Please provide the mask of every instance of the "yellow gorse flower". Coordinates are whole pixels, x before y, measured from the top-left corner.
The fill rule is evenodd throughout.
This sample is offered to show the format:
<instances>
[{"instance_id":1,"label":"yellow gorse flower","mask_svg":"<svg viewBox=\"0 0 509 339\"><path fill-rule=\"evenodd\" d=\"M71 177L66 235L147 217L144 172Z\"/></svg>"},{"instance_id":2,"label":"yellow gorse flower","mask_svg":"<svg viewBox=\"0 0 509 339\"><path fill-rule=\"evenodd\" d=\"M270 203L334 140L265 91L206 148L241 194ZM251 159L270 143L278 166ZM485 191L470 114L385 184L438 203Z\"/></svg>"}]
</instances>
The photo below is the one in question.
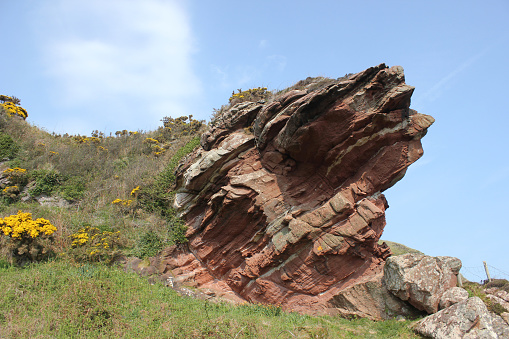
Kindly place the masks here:
<instances>
[{"instance_id":1,"label":"yellow gorse flower","mask_svg":"<svg viewBox=\"0 0 509 339\"><path fill-rule=\"evenodd\" d=\"M17 191L19 190L18 186L14 185L15 186L8 186L2 190L6 194L13 193L11 192Z\"/></svg>"},{"instance_id":2,"label":"yellow gorse flower","mask_svg":"<svg viewBox=\"0 0 509 339\"><path fill-rule=\"evenodd\" d=\"M145 142L154 144L158 144L159 142L158 140L151 138L147 138L146 137Z\"/></svg>"},{"instance_id":3,"label":"yellow gorse flower","mask_svg":"<svg viewBox=\"0 0 509 339\"><path fill-rule=\"evenodd\" d=\"M138 186L132 190L130 194L131 196L135 196L140 189L140 186Z\"/></svg>"},{"instance_id":4,"label":"yellow gorse flower","mask_svg":"<svg viewBox=\"0 0 509 339\"><path fill-rule=\"evenodd\" d=\"M112 204L117 205L130 206L132 204L132 200L115 199L116 200L112 201Z\"/></svg>"},{"instance_id":5,"label":"yellow gorse flower","mask_svg":"<svg viewBox=\"0 0 509 339\"><path fill-rule=\"evenodd\" d=\"M27 212L18 211L17 215L12 215L4 218L0 218L0 231L5 235L15 239L28 238L35 238L42 234L45 235L51 235L58 229L47 220L42 218L32 220L32 214Z\"/></svg>"},{"instance_id":6,"label":"yellow gorse flower","mask_svg":"<svg viewBox=\"0 0 509 339\"><path fill-rule=\"evenodd\" d=\"M3 174L9 175L14 174L24 174L28 170L17 167L14 167L16 168L9 168L3 171Z\"/></svg>"},{"instance_id":7,"label":"yellow gorse flower","mask_svg":"<svg viewBox=\"0 0 509 339\"><path fill-rule=\"evenodd\" d=\"M23 108L11 102L7 102L3 103L0 103L0 106L3 107L9 116L18 116L24 119L25 119L29 116L28 115L27 111Z\"/></svg>"}]
</instances>

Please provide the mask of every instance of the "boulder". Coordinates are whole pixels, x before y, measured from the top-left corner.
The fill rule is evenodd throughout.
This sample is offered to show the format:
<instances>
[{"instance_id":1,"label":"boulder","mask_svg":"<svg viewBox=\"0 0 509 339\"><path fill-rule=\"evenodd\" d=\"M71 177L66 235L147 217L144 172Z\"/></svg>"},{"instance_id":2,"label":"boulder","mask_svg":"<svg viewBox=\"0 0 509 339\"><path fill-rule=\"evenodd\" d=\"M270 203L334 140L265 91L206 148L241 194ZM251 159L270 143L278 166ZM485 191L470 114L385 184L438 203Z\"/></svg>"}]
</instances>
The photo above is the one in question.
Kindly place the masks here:
<instances>
[{"instance_id":1,"label":"boulder","mask_svg":"<svg viewBox=\"0 0 509 339\"><path fill-rule=\"evenodd\" d=\"M384 277L387 289L400 299L406 300L418 309L425 311L430 314L437 312L443 294L449 289L456 286L457 282L457 276L461 267L461 260L451 257L434 257L418 254L410 254L392 257L388 259L384 267Z\"/></svg>"},{"instance_id":2,"label":"boulder","mask_svg":"<svg viewBox=\"0 0 509 339\"><path fill-rule=\"evenodd\" d=\"M334 296L331 305L339 316L348 318L353 317L368 318L372 320L383 320L391 318L400 317L406 318L407 317L414 318L423 314L407 302L396 297L387 290L383 278L383 272L378 274L366 277L353 285L340 291Z\"/></svg>"},{"instance_id":3,"label":"boulder","mask_svg":"<svg viewBox=\"0 0 509 339\"><path fill-rule=\"evenodd\" d=\"M435 119L408 109L414 88L406 84L402 66L388 67L382 64L349 77L290 89L265 102L241 102L223 112L201 138L201 147L188 156L177 168L177 191L174 205L188 227L186 235L189 240L186 251L193 264L175 266L177 253L166 256L162 264L175 275L192 276L192 272L204 273L187 280L199 287L212 281L221 281L238 296L248 301L281 305L285 309L310 313L330 313L338 293L365 278L379 273L391 250L384 244L377 244L385 226L385 211L388 205L383 192L403 177L408 167L423 155L421 139Z\"/></svg>"},{"instance_id":4,"label":"boulder","mask_svg":"<svg viewBox=\"0 0 509 339\"><path fill-rule=\"evenodd\" d=\"M444 292L441 297L440 300L439 305L439 309L444 309L449 307L459 302L466 300L469 296L468 291L462 288L458 287L452 287Z\"/></svg>"},{"instance_id":5,"label":"boulder","mask_svg":"<svg viewBox=\"0 0 509 339\"><path fill-rule=\"evenodd\" d=\"M450 307L428 316L420 321L414 326L414 330L423 336L440 339L461 338L500 338L493 325L493 318L480 298L473 297L453 305Z\"/></svg>"}]
</instances>

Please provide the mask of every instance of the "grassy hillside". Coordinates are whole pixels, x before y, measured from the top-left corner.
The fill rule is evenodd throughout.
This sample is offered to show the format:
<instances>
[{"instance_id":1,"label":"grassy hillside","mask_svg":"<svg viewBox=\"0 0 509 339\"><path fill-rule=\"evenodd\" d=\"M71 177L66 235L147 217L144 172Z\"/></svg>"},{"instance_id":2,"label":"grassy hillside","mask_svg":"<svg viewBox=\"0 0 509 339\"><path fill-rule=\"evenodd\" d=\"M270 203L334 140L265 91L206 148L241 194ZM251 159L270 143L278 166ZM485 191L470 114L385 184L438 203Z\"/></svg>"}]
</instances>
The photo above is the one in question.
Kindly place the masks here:
<instances>
[{"instance_id":1,"label":"grassy hillside","mask_svg":"<svg viewBox=\"0 0 509 339\"><path fill-rule=\"evenodd\" d=\"M410 322L351 320L329 317L313 317L283 312L277 307L257 305L234 306L181 297L169 288L124 271L114 263L119 256L151 257L165 246L185 242L185 227L171 206L175 167L181 158L192 151L199 143L199 136L205 127L203 122L187 117L162 119L162 125L153 131L119 131L109 137L95 130L89 136L54 135L26 122L29 113L18 108L19 100L0 95L0 114L0 291L0 338L130 338L135 337L158 338L335 338L339 337L408 338L416 337L408 327ZM231 99L232 104L242 100L244 96L266 96L271 94L264 89L242 92Z\"/></svg>"},{"instance_id":2,"label":"grassy hillside","mask_svg":"<svg viewBox=\"0 0 509 339\"><path fill-rule=\"evenodd\" d=\"M153 255L155 251L165 245L182 240L182 224L176 219L170 205L172 184L174 180L173 171L179 159L199 144L199 133L204 127L203 123L188 117L163 119L163 125L154 131L119 131L112 136L105 136L95 130L90 137L51 134L31 125L20 117L10 115L0 106L0 143L2 159L0 163L0 216L15 215L18 210L32 213L34 219L43 218L50 221L58 230L52 235L52 253L68 252L73 240L72 235L78 234L87 227L97 229L101 232L119 232L115 246L125 254L131 253L140 256ZM0 237L3 246L0 255L10 260L6 242L8 237Z\"/></svg>"},{"instance_id":3,"label":"grassy hillside","mask_svg":"<svg viewBox=\"0 0 509 339\"><path fill-rule=\"evenodd\" d=\"M159 283L152 285L145 279L117 268L103 265L75 264L62 260L58 260L29 266L24 268L6 267L0 268L0 290L0 337L5 338L213 338L418 338L408 327L411 322L394 320L377 322L361 319L348 320L334 317L315 317L283 312L278 307L246 304L239 306L224 304L214 304L206 301L179 296L172 290Z\"/></svg>"},{"instance_id":4,"label":"grassy hillside","mask_svg":"<svg viewBox=\"0 0 509 339\"><path fill-rule=\"evenodd\" d=\"M419 251L406 246L405 245L390 241L384 240L380 240L378 244L382 244L384 242L388 245L392 252L394 256L400 255L408 253L423 254L423 253Z\"/></svg>"}]
</instances>

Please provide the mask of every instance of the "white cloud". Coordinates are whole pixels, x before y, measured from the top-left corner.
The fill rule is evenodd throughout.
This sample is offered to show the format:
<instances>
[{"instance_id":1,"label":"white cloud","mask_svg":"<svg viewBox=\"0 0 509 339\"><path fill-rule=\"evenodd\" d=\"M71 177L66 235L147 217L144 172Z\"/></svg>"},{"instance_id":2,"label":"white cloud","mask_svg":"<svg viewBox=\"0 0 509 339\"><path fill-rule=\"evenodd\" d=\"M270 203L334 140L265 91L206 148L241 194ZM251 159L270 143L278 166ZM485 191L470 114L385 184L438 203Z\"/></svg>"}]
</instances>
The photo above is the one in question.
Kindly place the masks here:
<instances>
[{"instance_id":1,"label":"white cloud","mask_svg":"<svg viewBox=\"0 0 509 339\"><path fill-rule=\"evenodd\" d=\"M260 40L258 47L261 49L263 49L267 48L269 43L268 42L267 40L263 39L264 40Z\"/></svg>"},{"instance_id":2,"label":"white cloud","mask_svg":"<svg viewBox=\"0 0 509 339\"><path fill-rule=\"evenodd\" d=\"M47 1L41 4L37 14L42 19L38 21L46 74L57 82L56 99L61 107L68 109L88 109L90 116L109 124L120 119L125 122L145 124L149 121L154 129L162 116L192 114L186 104L200 94L201 84L193 72L191 58L194 48L190 27L185 9L176 1L152 0L139 1L125 0L111 0L63 1Z\"/></svg>"}]
</instances>

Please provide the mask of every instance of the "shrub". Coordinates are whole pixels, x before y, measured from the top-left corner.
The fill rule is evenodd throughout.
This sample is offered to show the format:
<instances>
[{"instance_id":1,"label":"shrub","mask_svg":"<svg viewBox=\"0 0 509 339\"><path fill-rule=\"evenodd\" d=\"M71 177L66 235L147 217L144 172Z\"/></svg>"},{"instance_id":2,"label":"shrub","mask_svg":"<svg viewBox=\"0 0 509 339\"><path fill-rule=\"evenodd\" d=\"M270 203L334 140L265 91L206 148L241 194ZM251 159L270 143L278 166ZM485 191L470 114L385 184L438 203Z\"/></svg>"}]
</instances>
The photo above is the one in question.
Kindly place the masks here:
<instances>
[{"instance_id":1,"label":"shrub","mask_svg":"<svg viewBox=\"0 0 509 339\"><path fill-rule=\"evenodd\" d=\"M58 189L64 180L62 176L57 172L53 170L33 170L30 176L32 180L34 180L36 184L34 188L30 192L31 195L36 196L43 194L47 194L49 195Z\"/></svg>"},{"instance_id":2,"label":"shrub","mask_svg":"<svg viewBox=\"0 0 509 339\"><path fill-rule=\"evenodd\" d=\"M193 151L195 147L200 144L200 136L196 136L176 152L165 169L159 174L154 182L146 187L138 195L139 202L141 207L150 212L157 212L164 217L168 215L167 211L170 207L170 203L173 197L171 190L175 184L176 177L174 172L180 160L185 156Z\"/></svg>"},{"instance_id":3,"label":"shrub","mask_svg":"<svg viewBox=\"0 0 509 339\"><path fill-rule=\"evenodd\" d=\"M509 281L505 279L493 279L492 281L487 283L485 286L487 288L495 287L505 291L508 292L509 292Z\"/></svg>"},{"instance_id":4,"label":"shrub","mask_svg":"<svg viewBox=\"0 0 509 339\"><path fill-rule=\"evenodd\" d=\"M167 211L167 219L169 226L169 242L172 244L183 244L189 242L185 235L187 230L187 227L182 219L178 217L176 211L170 207Z\"/></svg>"},{"instance_id":5,"label":"shrub","mask_svg":"<svg viewBox=\"0 0 509 339\"><path fill-rule=\"evenodd\" d=\"M257 102L255 101L263 100L269 98L272 94L269 90L268 92L266 87L259 87L243 91L239 88L238 93L232 93L232 95L229 99L230 104L233 105L241 102L248 101Z\"/></svg>"},{"instance_id":6,"label":"shrub","mask_svg":"<svg viewBox=\"0 0 509 339\"><path fill-rule=\"evenodd\" d=\"M23 186L26 185L27 181L28 181L27 170L22 168L16 167L14 168L7 168L7 169L3 171L3 175L5 175L10 183L11 184L15 184Z\"/></svg>"},{"instance_id":7,"label":"shrub","mask_svg":"<svg viewBox=\"0 0 509 339\"><path fill-rule=\"evenodd\" d=\"M163 123L163 128L159 129L161 139L166 141L167 140L172 140L184 136L193 135L199 132L203 125L203 121L195 120L192 115L188 116L183 116L176 118L169 117L165 117L161 120Z\"/></svg>"},{"instance_id":8,"label":"shrub","mask_svg":"<svg viewBox=\"0 0 509 339\"><path fill-rule=\"evenodd\" d=\"M5 159L13 159L17 155L19 148L19 147L13 140L10 135L0 132L0 160Z\"/></svg>"},{"instance_id":9,"label":"shrub","mask_svg":"<svg viewBox=\"0 0 509 339\"><path fill-rule=\"evenodd\" d=\"M71 239L72 241L70 253L72 257L79 261L100 262L113 263L121 254L120 248L122 247L123 243L120 236L120 231L115 232L109 231L101 231L98 227L87 226L82 228L76 233L71 235Z\"/></svg>"},{"instance_id":10,"label":"shrub","mask_svg":"<svg viewBox=\"0 0 509 339\"><path fill-rule=\"evenodd\" d=\"M9 116L18 116L24 119L25 120L28 116L28 114L26 110L20 106L18 106L12 102L7 101L9 102L1 103L0 104L0 105Z\"/></svg>"},{"instance_id":11,"label":"shrub","mask_svg":"<svg viewBox=\"0 0 509 339\"><path fill-rule=\"evenodd\" d=\"M77 177L70 177L61 185L61 194L63 198L70 201L79 200L83 198L86 187L85 183L83 178Z\"/></svg>"},{"instance_id":12,"label":"shrub","mask_svg":"<svg viewBox=\"0 0 509 339\"><path fill-rule=\"evenodd\" d=\"M32 221L32 214L26 212L18 211L17 215L12 215L4 218L0 218L0 232L4 237L8 237L8 244L12 257L16 263L22 263L26 261L35 261L40 260L46 257L52 252L51 245L53 238L52 236L57 229L47 219L39 218Z\"/></svg>"},{"instance_id":13,"label":"shrub","mask_svg":"<svg viewBox=\"0 0 509 339\"><path fill-rule=\"evenodd\" d=\"M144 233L142 237L138 241L136 250L132 252L136 256L140 258L153 257L162 250L163 246L163 241L154 231L149 231Z\"/></svg>"}]
</instances>

